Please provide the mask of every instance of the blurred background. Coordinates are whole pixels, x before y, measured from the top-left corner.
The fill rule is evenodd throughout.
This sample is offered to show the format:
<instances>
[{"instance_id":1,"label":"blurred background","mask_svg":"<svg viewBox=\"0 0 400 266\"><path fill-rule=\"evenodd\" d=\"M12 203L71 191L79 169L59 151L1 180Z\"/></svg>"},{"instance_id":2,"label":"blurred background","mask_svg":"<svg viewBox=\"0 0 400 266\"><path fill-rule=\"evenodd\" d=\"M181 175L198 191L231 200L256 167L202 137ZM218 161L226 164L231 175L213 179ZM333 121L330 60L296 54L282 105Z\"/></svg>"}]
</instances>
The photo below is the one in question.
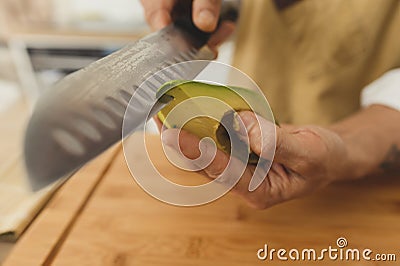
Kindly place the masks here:
<instances>
[{"instance_id":1,"label":"blurred background","mask_svg":"<svg viewBox=\"0 0 400 266\"><path fill-rule=\"evenodd\" d=\"M109 0L89 1L67 0L37 0L33 1L23 0L1 0L0 5L1 20L0 25L1 59L1 79L10 82L7 86L18 86L27 96L35 98L42 91L65 74L72 72L98 59L119 48L128 42L139 38L148 31L143 16L143 11L138 0Z\"/></svg>"},{"instance_id":2,"label":"blurred background","mask_svg":"<svg viewBox=\"0 0 400 266\"><path fill-rule=\"evenodd\" d=\"M75 71L141 37L150 32L145 22L143 10L138 0L0 0L0 263L19 236L51 195L55 188L35 195L29 192L22 161L22 140L27 120L37 98L56 81L68 74ZM233 43L226 43L220 51L219 61L229 63Z\"/></svg>"}]
</instances>

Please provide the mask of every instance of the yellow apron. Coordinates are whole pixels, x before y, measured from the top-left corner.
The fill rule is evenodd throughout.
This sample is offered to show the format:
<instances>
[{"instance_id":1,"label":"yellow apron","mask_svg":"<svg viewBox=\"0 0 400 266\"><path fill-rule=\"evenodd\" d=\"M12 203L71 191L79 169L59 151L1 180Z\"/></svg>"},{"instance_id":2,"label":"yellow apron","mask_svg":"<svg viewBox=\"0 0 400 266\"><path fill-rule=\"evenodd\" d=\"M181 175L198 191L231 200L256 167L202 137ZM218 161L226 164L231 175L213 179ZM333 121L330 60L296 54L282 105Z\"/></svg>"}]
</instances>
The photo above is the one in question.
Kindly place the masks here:
<instances>
[{"instance_id":1,"label":"yellow apron","mask_svg":"<svg viewBox=\"0 0 400 266\"><path fill-rule=\"evenodd\" d=\"M234 65L254 79L266 95L277 119L281 122L297 124L329 124L353 113L360 109L360 93L363 87L387 71L400 66L400 0L390 0L371 1L367 0L306 0L300 1L283 10L279 11L273 0L244 0L235 53Z\"/></svg>"}]
</instances>

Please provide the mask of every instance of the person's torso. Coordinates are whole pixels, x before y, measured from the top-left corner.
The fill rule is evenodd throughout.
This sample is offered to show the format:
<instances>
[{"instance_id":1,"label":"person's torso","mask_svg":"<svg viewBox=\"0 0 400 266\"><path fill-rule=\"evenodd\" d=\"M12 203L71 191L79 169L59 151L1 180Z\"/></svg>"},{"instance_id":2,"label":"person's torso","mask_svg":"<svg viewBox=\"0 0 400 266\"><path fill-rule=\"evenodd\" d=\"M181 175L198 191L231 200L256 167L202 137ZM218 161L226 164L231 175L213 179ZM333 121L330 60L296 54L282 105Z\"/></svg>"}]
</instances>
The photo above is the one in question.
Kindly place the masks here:
<instances>
[{"instance_id":1,"label":"person's torso","mask_svg":"<svg viewBox=\"0 0 400 266\"><path fill-rule=\"evenodd\" d=\"M400 67L400 1L394 0L371 1L363 0L334 0L330 1L310 0L302 0L280 11L274 1L264 0L243 1L242 17L238 35L234 61L234 65L252 77L264 92L278 120L285 123L304 124L329 124L357 111L360 107L359 98L363 87L390 69Z\"/></svg>"}]
</instances>

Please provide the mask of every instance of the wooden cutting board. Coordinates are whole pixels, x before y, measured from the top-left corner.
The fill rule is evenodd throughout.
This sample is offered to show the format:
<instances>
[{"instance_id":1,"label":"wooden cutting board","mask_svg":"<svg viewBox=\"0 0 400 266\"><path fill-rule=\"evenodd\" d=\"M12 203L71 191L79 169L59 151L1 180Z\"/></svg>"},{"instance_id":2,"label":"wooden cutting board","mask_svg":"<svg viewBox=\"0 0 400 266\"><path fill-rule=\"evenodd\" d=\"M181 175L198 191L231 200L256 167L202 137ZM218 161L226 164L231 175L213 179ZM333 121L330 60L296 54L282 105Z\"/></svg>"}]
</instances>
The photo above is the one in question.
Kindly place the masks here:
<instances>
[{"instance_id":1,"label":"wooden cutting board","mask_svg":"<svg viewBox=\"0 0 400 266\"><path fill-rule=\"evenodd\" d=\"M348 242L347 248L370 249L375 253L394 253L400 261L400 177L391 177L358 181L333 185L311 196L279 205L265 211L257 211L247 207L240 198L230 194L215 202L199 207L188 208L170 206L149 196L135 183L128 170L121 152L115 158L110 166L100 173L98 169L108 162L99 159L80 172L58 192L56 196L18 243L4 265L150 265L241 265L398 265L398 262L380 262L355 261L349 262L333 261L326 259L322 262L278 262L275 256L273 261L260 261L257 257L257 251L266 244L271 248L300 249L310 249L321 250L330 246L337 249L336 240L340 237L345 237ZM169 164L162 154L158 136L149 136L148 147L155 156L154 162L163 172L171 174L179 181L185 182L189 179L204 182L203 177L178 170ZM140 165L144 155L142 150L137 150L136 164ZM96 186L88 186L88 180L97 180ZM85 200L80 200L83 193Z\"/></svg>"},{"instance_id":2,"label":"wooden cutting board","mask_svg":"<svg viewBox=\"0 0 400 266\"><path fill-rule=\"evenodd\" d=\"M32 192L28 181L22 156L23 148L23 136L27 120L29 113L28 106L21 98L10 106L1 111L3 106L0 107L0 204L0 241L15 241L23 231L27 227L57 188L57 184L51 185L37 192ZM0 254L0 262L2 256Z\"/></svg>"}]
</instances>

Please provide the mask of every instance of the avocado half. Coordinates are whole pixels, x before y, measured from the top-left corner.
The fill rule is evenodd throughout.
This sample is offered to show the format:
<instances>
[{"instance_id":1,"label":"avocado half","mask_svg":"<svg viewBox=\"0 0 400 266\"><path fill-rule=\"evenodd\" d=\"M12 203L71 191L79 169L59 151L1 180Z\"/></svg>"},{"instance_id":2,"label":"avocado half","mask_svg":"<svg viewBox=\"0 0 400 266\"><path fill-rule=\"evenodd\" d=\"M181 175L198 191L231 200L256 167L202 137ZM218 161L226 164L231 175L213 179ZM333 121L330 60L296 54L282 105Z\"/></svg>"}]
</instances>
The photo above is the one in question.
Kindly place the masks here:
<instances>
[{"instance_id":1,"label":"avocado half","mask_svg":"<svg viewBox=\"0 0 400 266\"><path fill-rule=\"evenodd\" d=\"M231 155L231 143L234 142L234 146L236 150L233 154L240 154L248 158L248 162L253 164L258 162L259 158L256 154L252 152L246 143L240 140L238 136L232 133L230 138L228 133L238 129L238 123L235 117L235 111L240 111L249 110L254 112L268 120L274 121L268 104L262 94L256 91L238 87L230 86L217 85L196 81L174 80L164 84L157 92L157 100L167 105L158 113L158 117L166 128L181 128L197 136L201 139L205 137L210 137L215 141L217 148ZM169 114L176 106L177 108L170 116Z\"/></svg>"}]
</instances>

